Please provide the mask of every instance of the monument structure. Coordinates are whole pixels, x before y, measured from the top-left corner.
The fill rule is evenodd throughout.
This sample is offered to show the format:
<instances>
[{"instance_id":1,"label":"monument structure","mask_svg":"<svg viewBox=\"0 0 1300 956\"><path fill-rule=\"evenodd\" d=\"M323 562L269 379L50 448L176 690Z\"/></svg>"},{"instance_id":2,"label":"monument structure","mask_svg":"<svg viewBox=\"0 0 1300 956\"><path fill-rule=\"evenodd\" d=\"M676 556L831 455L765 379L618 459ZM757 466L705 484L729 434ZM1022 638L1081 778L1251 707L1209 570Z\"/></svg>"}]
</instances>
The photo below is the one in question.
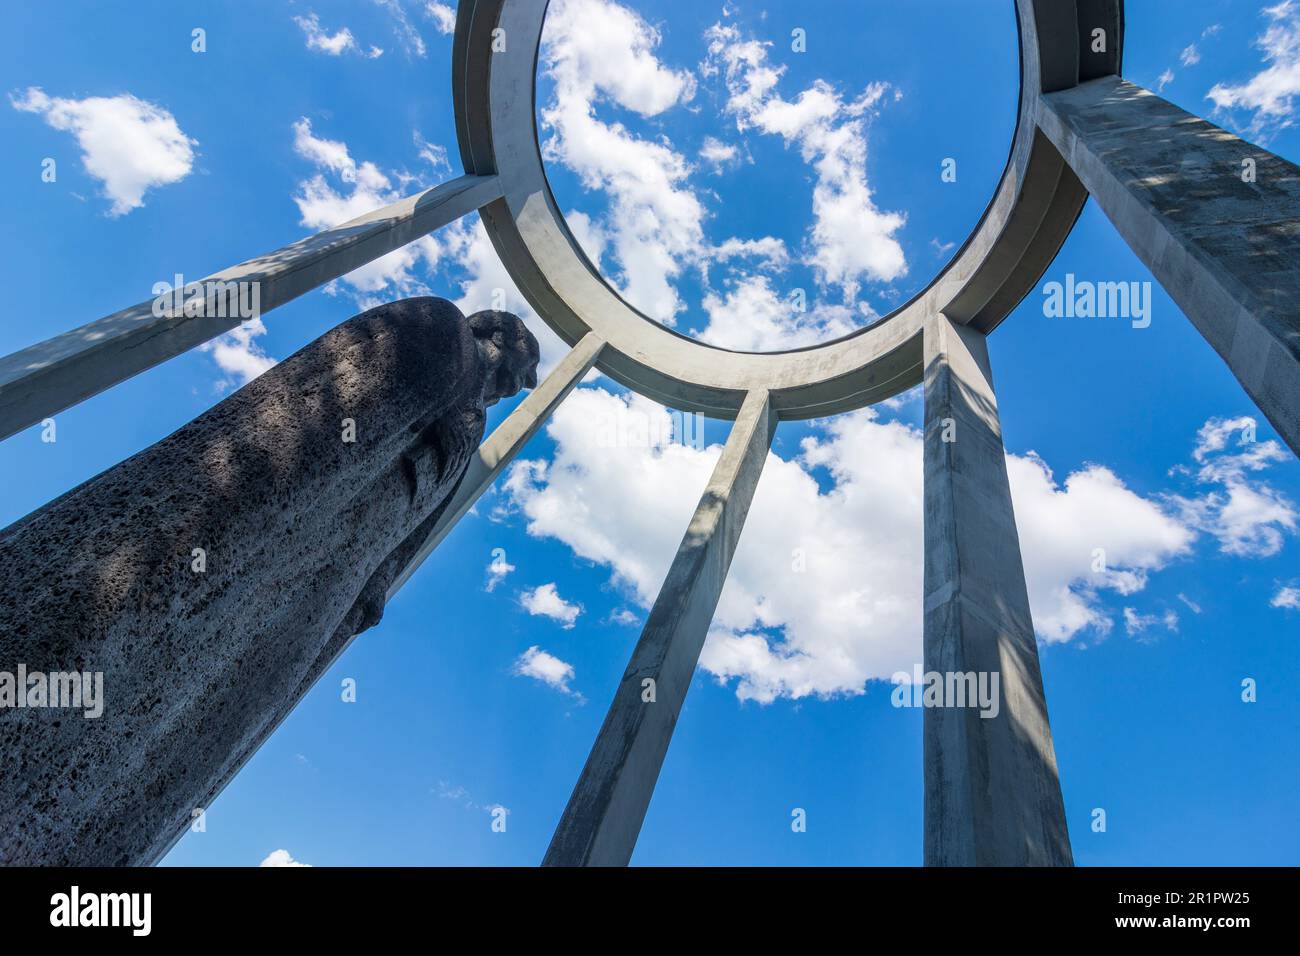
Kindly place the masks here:
<instances>
[{"instance_id":1,"label":"monument structure","mask_svg":"<svg viewBox=\"0 0 1300 956\"><path fill-rule=\"evenodd\" d=\"M553 865L620 865L629 861L778 421L831 415L867 406L923 383L925 400L924 669L931 672L1000 672L1003 698L995 719L957 708L926 709L924 860L929 865L1069 865L1072 859L1004 457L987 337L1040 280L1090 196L1216 351L1293 452L1300 444L1300 168L1122 79L1123 0L1015 0L1022 76L1017 129L1003 176L975 230L928 287L885 319L839 340L798 351L760 354L724 350L683 337L635 311L605 282L579 248L548 188L536 134L534 85L546 0L461 0L458 12L452 78L463 177L218 274L213 279L259 282L264 312L475 210L521 293L573 350L480 446L462 481L385 589L394 593L592 366L628 388L677 409L734 421L726 446L682 541L544 860ZM237 319L158 320L145 302L0 360L0 437L11 434L233 327ZM175 835L170 820L133 862L152 862ZM259 694L240 705L286 711L306 687L280 701ZM118 787L114 812L140 817L148 811ZM44 852L75 858L78 848L50 846ZM263 666L294 666L294 651ZM657 685L653 702L642 697L647 679ZM228 754L232 773L248 754ZM956 441L940 440L951 424Z\"/></svg>"}]
</instances>

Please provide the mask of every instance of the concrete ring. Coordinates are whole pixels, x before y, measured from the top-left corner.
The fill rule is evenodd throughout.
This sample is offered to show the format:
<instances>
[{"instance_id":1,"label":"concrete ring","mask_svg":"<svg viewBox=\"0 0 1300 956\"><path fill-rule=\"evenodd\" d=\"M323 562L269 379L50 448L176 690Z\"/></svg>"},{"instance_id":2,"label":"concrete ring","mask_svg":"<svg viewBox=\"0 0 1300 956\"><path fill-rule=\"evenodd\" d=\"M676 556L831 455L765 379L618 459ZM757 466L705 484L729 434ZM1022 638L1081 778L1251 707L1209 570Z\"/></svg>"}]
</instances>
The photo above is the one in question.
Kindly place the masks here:
<instances>
[{"instance_id":1,"label":"concrete ring","mask_svg":"<svg viewBox=\"0 0 1300 956\"><path fill-rule=\"evenodd\" d=\"M887 399L922 381L922 329L926 316L940 313L987 333L1000 323L1035 285L1071 231L1086 199L1086 190L1037 126L1039 96L1120 70L1123 0L1015 0L1020 39L1021 91L1016 132L1004 174L979 224L945 268L914 298L878 322L834 341L787 352L753 353L720 349L675 332L632 308L602 277L580 249L551 193L542 160L535 113L537 61L548 0L464 0L453 52L454 95L459 145L466 173L499 176L504 196L480 211L486 230L510 275L538 314L570 345L593 332L606 343L597 364L601 371L622 385L673 408L733 420L749 389L768 388L773 407L782 420L808 419L853 410ZM1092 54L1090 39L1096 23L1110 32L1106 52Z\"/></svg>"}]
</instances>

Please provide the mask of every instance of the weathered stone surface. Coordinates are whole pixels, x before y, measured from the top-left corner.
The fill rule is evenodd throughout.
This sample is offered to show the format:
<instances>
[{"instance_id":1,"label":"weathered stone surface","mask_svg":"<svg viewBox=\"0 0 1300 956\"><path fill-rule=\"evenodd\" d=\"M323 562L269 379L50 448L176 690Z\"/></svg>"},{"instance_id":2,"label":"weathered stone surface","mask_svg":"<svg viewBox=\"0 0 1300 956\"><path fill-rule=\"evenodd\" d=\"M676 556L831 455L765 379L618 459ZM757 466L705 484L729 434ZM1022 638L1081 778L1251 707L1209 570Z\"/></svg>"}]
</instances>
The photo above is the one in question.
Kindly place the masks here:
<instances>
[{"instance_id":1,"label":"weathered stone surface","mask_svg":"<svg viewBox=\"0 0 1300 956\"><path fill-rule=\"evenodd\" d=\"M156 861L190 822L192 810L205 807L356 634L379 622L389 583L414 553L455 489L484 432L484 407L535 382L538 343L514 315L480 312L467 321L450 302L423 297L378 307L334 329L169 437L0 532L0 671L24 664L29 672L103 671L105 708L98 720L67 709L0 709L0 864L146 864ZM205 553L206 571L193 571L195 548ZM346 419L355 423L355 442L344 442Z\"/></svg>"}]
</instances>

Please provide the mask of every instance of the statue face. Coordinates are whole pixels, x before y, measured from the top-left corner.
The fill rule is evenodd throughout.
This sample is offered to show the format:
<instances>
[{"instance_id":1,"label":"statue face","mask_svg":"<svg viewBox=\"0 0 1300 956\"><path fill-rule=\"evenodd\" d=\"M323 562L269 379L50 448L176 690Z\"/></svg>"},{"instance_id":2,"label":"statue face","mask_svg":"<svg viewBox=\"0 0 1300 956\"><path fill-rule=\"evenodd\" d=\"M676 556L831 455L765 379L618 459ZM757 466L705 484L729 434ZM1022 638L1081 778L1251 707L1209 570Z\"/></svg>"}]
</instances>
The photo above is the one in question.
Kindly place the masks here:
<instances>
[{"instance_id":1,"label":"statue face","mask_svg":"<svg viewBox=\"0 0 1300 956\"><path fill-rule=\"evenodd\" d=\"M484 374L483 400L485 406L491 406L501 399L513 396L523 388L534 388L537 383L536 375L540 352L537 340L518 317L510 313L497 311L482 311L469 316L469 320L483 364Z\"/></svg>"}]
</instances>

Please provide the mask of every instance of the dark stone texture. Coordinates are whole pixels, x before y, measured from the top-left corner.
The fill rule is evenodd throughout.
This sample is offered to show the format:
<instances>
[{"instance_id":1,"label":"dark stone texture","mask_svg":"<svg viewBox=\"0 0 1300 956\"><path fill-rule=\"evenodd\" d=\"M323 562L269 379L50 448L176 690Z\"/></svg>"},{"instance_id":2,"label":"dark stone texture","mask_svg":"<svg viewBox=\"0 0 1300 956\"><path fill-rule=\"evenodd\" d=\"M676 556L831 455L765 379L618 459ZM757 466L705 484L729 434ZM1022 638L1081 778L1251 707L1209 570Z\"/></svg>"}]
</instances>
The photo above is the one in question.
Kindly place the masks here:
<instances>
[{"instance_id":1,"label":"dark stone texture","mask_svg":"<svg viewBox=\"0 0 1300 956\"><path fill-rule=\"evenodd\" d=\"M340 325L165 439L0 532L0 671L103 671L104 712L97 720L70 709L0 709L0 864L150 864L157 860L191 821L191 810L206 807L355 635L380 621L388 585L423 541L463 475L483 435L485 406L535 383L538 344L516 316L491 311L466 318L445 299L419 298L381 306ZM206 572L192 571L194 548L206 551ZM355 443L343 442L344 419L355 420Z\"/></svg>"}]
</instances>

